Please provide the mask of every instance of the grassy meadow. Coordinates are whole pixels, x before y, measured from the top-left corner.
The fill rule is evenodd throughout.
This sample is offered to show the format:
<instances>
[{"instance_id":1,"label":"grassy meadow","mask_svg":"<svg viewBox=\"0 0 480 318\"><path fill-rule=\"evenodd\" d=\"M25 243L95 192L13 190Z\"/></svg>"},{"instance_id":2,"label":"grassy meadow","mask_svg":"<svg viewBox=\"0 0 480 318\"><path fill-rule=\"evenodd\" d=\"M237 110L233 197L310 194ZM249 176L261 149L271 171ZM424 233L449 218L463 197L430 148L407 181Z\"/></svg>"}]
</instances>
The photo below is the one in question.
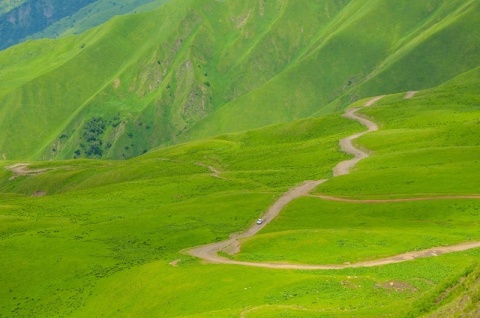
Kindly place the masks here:
<instances>
[{"instance_id":1,"label":"grassy meadow","mask_svg":"<svg viewBox=\"0 0 480 318\"><path fill-rule=\"evenodd\" d=\"M0 51L0 260L0 317L263 317L414 317L475 316L479 311L480 248L378 267L331 270L283 270L232 265L208 264L185 253L184 249L227 239L232 234L249 228L284 192L306 180L329 179L310 194L291 202L274 221L253 237L242 241L241 253L229 257L239 260L305 264L343 264L394 256L405 252L480 240L480 199L437 198L443 196L480 195L480 98L477 90L480 85L478 26L480 2L471 0L421 0L409 5L377 0L326 1L250 0L241 1L171 0L156 9L119 17L78 35L32 41ZM372 96L390 94L359 113L378 123L380 130L363 136L354 143L371 154L346 175L332 178L332 167L351 156L340 151L339 140L366 129L360 123L342 117L344 107L360 107ZM375 200L432 197L422 201L388 202L343 202L324 200L320 196ZM32 173L17 175L8 167L25 161ZM412 99L403 99L407 90L420 90ZM22 1L8 1L8 8Z\"/></svg>"},{"instance_id":2,"label":"grassy meadow","mask_svg":"<svg viewBox=\"0 0 480 318\"><path fill-rule=\"evenodd\" d=\"M179 268L202 267L199 262L179 252L185 248L227 238L232 233L246 228L257 218L287 189L310 175L319 178L327 177L335 163L348 157L337 150L338 139L346 133L358 130L360 125L337 116L299 121L286 125L268 127L255 131L161 149L138 158L125 161L100 161L84 160L32 163L31 169L46 169L42 174L12 178L14 174L4 168L14 162L2 162L3 170L0 176L2 228L1 245L2 250L0 279L3 283L1 299L9 299L2 303L0 313L6 316L56 316L69 315L89 316L89 310L109 312L112 308L108 305L102 308L85 309L86 300L91 298L98 283L104 278L122 274L138 275L135 269L152 270L158 265L168 270L160 279L166 279L165 283L178 279L188 281L188 275L197 275L194 271L213 273L212 269L198 268L179 276L167 274L174 268L169 262L180 259ZM129 313L172 316L182 313L179 303L170 307L166 300L153 311L148 311L138 302ZM205 165L214 165L225 179L214 177ZM192 284L177 287L193 294ZM227 280L236 270L226 268L224 274ZM285 149L291 149L291 156L278 156ZM255 295L251 295L244 300L247 305ZM295 173L296 167L302 167L303 173ZM206 310L216 310L214 302ZM37 193L46 193L46 196L32 197ZM266 278L254 283L260 286ZM189 308L195 314L200 308ZM209 282L206 276L204 281L198 287Z\"/></svg>"},{"instance_id":3,"label":"grassy meadow","mask_svg":"<svg viewBox=\"0 0 480 318\"><path fill-rule=\"evenodd\" d=\"M478 68L436 89L419 92L413 99L404 99L404 93L385 97L370 108L364 108L361 112L379 124L380 131L368 134L356 141L357 145L370 151L372 155L360 162L351 174L334 178L315 189L316 194L359 199L380 199L434 197L427 201L370 203L360 202L335 202L313 197L299 199L293 203L270 225L258 235L245 241L241 253L235 257L244 260L281 261L342 264L381 258L410 251L476 240L480 238L476 229L479 221L480 203L479 199L433 199L435 197L453 195L480 195L478 173L480 166L480 141L478 131L480 120L479 98L476 92L479 77ZM364 101L351 105L358 108Z\"/></svg>"},{"instance_id":4,"label":"grassy meadow","mask_svg":"<svg viewBox=\"0 0 480 318\"><path fill-rule=\"evenodd\" d=\"M183 253L182 249L228 238L230 234L247 228L287 189L307 179L331 178L331 170L335 164L350 157L340 152L337 140L364 129L359 123L344 118L339 114L300 120L285 124L157 149L137 158L123 161L76 160L72 161L32 162L31 169L46 169L37 175L15 177L6 167L16 162L2 161L0 219L0 282L0 317L100 316L225 317L414 317L451 311L468 314L477 308L473 301L467 306L458 297L478 294L472 287L477 280L479 250L474 250L379 267L321 271L264 269L239 266L206 264ZM371 150L372 156L362 161L350 175L332 178L313 193L353 198L397 198L460 194L478 194L478 181L469 176L477 163L475 138L464 140L466 135L474 136L478 122L475 90L479 75L475 70L436 89L419 92L413 99L403 100L403 94L387 96L377 104L361 111L380 124L381 131L363 136L357 143ZM306 197L295 200L264 230L242 244L242 252L233 258L260 261L338 264L374 259L414 250L478 240L479 200L455 199L371 204L327 201L317 197ZM467 181L454 187L440 183L453 174ZM436 137L429 142L411 136L411 130ZM408 168L412 182L405 185L402 178ZM220 172L216 177L208 166ZM426 116L428 108L434 115ZM411 152L425 155L410 156Z\"/></svg>"},{"instance_id":5,"label":"grassy meadow","mask_svg":"<svg viewBox=\"0 0 480 318\"><path fill-rule=\"evenodd\" d=\"M479 69L477 68L436 89L419 92L413 99L404 100L402 94L394 95L381 100L373 107L363 110L362 113L380 123L380 131L365 135L357 141L359 145L373 151L373 155L359 163L354 173L334 179L317 189L321 193L338 196L361 197L399 197L430 196L454 194L480 194L480 184L477 177L480 166L480 137L478 133L480 114L479 103L480 99L476 91L479 83Z\"/></svg>"}]
</instances>

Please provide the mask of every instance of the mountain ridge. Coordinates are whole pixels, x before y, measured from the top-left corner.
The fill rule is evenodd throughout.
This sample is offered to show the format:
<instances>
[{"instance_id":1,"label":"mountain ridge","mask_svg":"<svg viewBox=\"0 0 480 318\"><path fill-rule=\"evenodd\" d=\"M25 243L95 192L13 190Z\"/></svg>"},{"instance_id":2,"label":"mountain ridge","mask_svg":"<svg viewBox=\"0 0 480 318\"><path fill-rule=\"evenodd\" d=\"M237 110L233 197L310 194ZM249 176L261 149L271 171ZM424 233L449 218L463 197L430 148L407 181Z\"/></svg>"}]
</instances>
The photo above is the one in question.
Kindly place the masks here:
<instances>
[{"instance_id":1,"label":"mountain ridge","mask_svg":"<svg viewBox=\"0 0 480 318\"><path fill-rule=\"evenodd\" d=\"M0 140L0 148L6 158L62 159L79 157L130 158L158 146L199 139L228 132L241 131L300 118L340 111L348 104L362 97L433 87L478 65L479 45L474 39L479 31L463 32L478 23L479 5L472 1L437 2L425 1L411 5L370 1L367 5L358 1L335 1L302 3L284 0L270 2L251 0L240 4L230 1L212 3L201 0L171 1L152 11L116 18L81 35L55 40L54 48L63 57L53 63L59 68L51 71L41 57L25 61L32 66L25 69L25 83L12 88L13 81L6 79L7 74L18 74L19 68L8 63L12 54L29 57L20 45L0 53L0 63L7 67L0 75L6 88L0 90L7 125L12 120L14 141ZM20 118L7 109L18 107L35 91L45 92L46 96L36 96L35 101L40 104L46 98L54 114L42 129L46 135L39 140L39 134L22 131L20 127L33 120L34 114ZM85 127L95 125L94 120L101 126L96 135L92 137ZM24 47L30 51L43 45L41 41L26 43ZM32 69L38 69L44 76L32 76ZM80 116L60 115L65 109ZM25 140L33 137L38 140L28 145ZM445 46L446 40L453 41L452 46ZM458 53L455 47L466 47ZM19 57L17 65L25 62Z\"/></svg>"}]
</instances>

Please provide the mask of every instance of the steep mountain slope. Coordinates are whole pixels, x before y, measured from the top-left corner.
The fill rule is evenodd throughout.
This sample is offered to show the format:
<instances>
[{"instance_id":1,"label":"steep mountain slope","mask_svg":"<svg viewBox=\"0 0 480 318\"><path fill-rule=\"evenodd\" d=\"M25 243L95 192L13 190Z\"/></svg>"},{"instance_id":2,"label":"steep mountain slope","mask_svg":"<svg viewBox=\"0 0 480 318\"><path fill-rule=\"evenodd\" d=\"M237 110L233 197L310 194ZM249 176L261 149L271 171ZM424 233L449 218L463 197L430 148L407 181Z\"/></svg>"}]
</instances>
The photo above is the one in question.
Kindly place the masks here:
<instances>
[{"instance_id":1,"label":"steep mountain slope","mask_svg":"<svg viewBox=\"0 0 480 318\"><path fill-rule=\"evenodd\" d=\"M477 1L443 1L387 2L378 0L326 1L253 0L237 1L175 0L151 12L117 18L80 36L64 38L53 42L34 42L12 48L1 53L0 131L5 131L0 140L0 151L4 158L60 158L87 157L126 158L138 155L158 145L191 140L223 133L245 130L338 110L360 98L376 94L419 89L435 86L480 64L480 47L478 29L480 5ZM57 58L45 63L54 54Z\"/></svg>"}]
</instances>

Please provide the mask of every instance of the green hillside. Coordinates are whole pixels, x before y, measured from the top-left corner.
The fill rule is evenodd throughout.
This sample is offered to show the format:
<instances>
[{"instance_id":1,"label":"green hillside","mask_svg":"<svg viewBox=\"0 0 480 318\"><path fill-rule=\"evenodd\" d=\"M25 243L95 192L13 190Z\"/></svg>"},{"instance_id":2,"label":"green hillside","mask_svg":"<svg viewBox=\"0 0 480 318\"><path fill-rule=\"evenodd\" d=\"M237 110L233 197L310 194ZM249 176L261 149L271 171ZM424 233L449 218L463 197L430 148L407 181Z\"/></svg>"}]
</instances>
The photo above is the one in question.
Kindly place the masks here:
<instances>
[{"instance_id":1,"label":"green hillside","mask_svg":"<svg viewBox=\"0 0 480 318\"><path fill-rule=\"evenodd\" d=\"M139 155L157 146L199 139L224 133L242 131L319 114L328 114L342 109L352 102L367 96L433 87L477 66L480 52L477 27L480 7L477 1L417 1L410 3L387 2L378 0L326 1L251 0L241 1L174 0L152 11L115 18L103 25L78 36L65 37L54 41L40 40L13 47L0 53L0 132L0 152L4 159L68 159L81 157L121 159Z\"/></svg>"},{"instance_id":2,"label":"green hillside","mask_svg":"<svg viewBox=\"0 0 480 318\"><path fill-rule=\"evenodd\" d=\"M477 172L480 168L480 135L476 132L480 127L480 96L476 90L480 81L480 68L477 68L437 88L417 93L413 99L404 99L405 93L385 97L372 107L361 111L381 125L381 131L369 134L358 140L361 146L374 151L371 157L360 162L352 174L336 177L316 189L317 195L360 199L356 202L331 201L316 197L298 199L262 233L247 241L238 258L246 260L287 260L306 263L334 263L355 262L381 258L410 251L480 239L477 229L479 200L438 199L434 197L454 196L480 193L480 185ZM394 199L416 198L433 198L425 201L398 201ZM366 204L361 200L382 199L388 201L375 204ZM287 258L286 251L295 250L295 258ZM344 237L354 237L350 241Z\"/></svg>"},{"instance_id":3,"label":"green hillside","mask_svg":"<svg viewBox=\"0 0 480 318\"><path fill-rule=\"evenodd\" d=\"M349 156L340 152L337 140L364 129L358 122L346 119L338 113L159 149L134 159L121 161L77 160L31 163L29 175L19 175L5 168L17 162L3 162L0 174L0 282L0 315L9 317L94 316L195 317L400 317L474 315L478 308L476 298L480 253L478 249L376 267L310 271L255 268L233 265L206 264L181 252L185 248L221 240L249 226L287 189L305 180L331 179L312 193L360 200L401 199L433 197L426 201L369 203L334 202L315 197L301 198L293 202L269 225L254 238L243 243L241 253L234 257L249 260L338 264L395 255L407 251L477 240L479 199L442 198L438 196L479 195L480 189L478 178L480 142L478 138L480 69L476 68L434 89L421 91L411 99L404 99L405 93L389 95L362 112L380 124L380 131L366 135L357 142L372 151L371 156L360 163L352 174L331 178L331 168ZM364 100L351 105L358 108Z\"/></svg>"},{"instance_id":4,"label":"green hillside","mask_svg":"<svg viewBox=\"0 0 480 318\"><path fill-rule=\"evenodd\" d=\"M138 0L125 4L102 0L45 31L64 35L57 39L38 39L0 51L0 317L165 317L190 318L341 317L475 317L479 315L480 249L480 90L480 2L472 0L421 0L413 1L351 0L220 0L158 0L142 8ZM353 140L353 145L369 154L346 174L331 173L337 164L354 156L341 151L342 139L367 130L364 125L343 115L353 109L379 127ZM192 248L207 250L237 236L238 242L218 251L224 262L191 253ZM285 203L288 191L310 180L324 180L316 189ZM115 17L98 27L90 28L113 12L123 13L132 6L138 13ZM22 0L0 3L0 14L22 5ZM284 201L277 217L264 213Z\"/></svg>"}]
</instances>

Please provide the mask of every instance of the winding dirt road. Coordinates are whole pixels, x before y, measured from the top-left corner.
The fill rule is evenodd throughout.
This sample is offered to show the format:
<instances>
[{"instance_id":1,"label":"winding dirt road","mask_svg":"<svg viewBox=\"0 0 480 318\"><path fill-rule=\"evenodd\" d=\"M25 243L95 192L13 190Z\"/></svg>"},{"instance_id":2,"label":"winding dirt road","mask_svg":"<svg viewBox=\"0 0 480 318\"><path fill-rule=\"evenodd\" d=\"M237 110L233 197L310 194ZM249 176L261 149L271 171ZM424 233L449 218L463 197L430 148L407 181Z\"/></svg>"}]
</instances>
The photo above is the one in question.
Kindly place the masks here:
<instances>
[{"instance_id":1,"label":"winding dirt road","mask_svg":"<svg viewBox=\"0 0 480 318\"><path fill-rule=\"evenodd\" d=\"M254 224L244 232L232 234L228 240L199 246L184 250L184 252L211 263L239 265L246 266L279 269L322 270L330 270L361 267L370 267L403 262L419 258L432 257L447 253L458 252L480 247L480 242L472 242L449 246L436 247L420 251L416 251L385 258L351 264L335 265L313 265L301 264L249 262L232 260L221 256L217 253L222 252L232 255L240 251L240 240L253 236L270 223L281 211L287 204L297 198L304 196L312 196L308 194L319 185L327 181L327 179L316 181L306 181L301 185L290 190L276 201L265 214L261 225ZM355 147L352 142L364 134L378 130L378 126L373 122L356 114L361 108L354 108L346 111L344 117L358 121L367 127L367 131L350 136L340 141L341 149L345 152L354 155L353 159L340 162L333 170L333 177L349 174L352 168L361 160L368 157L367 153ZM480 199L480 196L470 195L472 196L453 196L418 198L411 198L384 200L359 200L338 198L326 196L314 196L327 200L347 202L378 203L428 200L439 199ZM378 96L366 102L363 107L370 107L385 96Z\"/></svg>"},{"instance_id":2,"label":"winding dirt road","mask_svg":"<svg viewBox=\"0 0 480 318\"><path fill-rule=\"evenodd\" d=\"M343 161L338 164L333 169L333 177L349 174L351 169L361 160L369 156L367 153L355 147L352 142L367 133L371 132L378 131L378 127L375 123L356 114L361 108L354 108L347 111L343 116L350 119L359 121L362 124L368 128L368 130L360 133L355 134L344 139L340 140L340 144L342 151L349 154L353 154L355 157L349 160ZM380 98L375 98L376 102Z\"/></svg>"},{"instance_id":3,"label":"winding dirt road","mask_svg":"<svg viewBox=\"0 0 480 318\"><path fill-rule=\"evenodd\" d=\"M421 258L433 257L448 253L464 251L471 249L480 247L480 242L474 242L466 243L450 246L435 247L429 249L401 254L390 257L368 261L365 261L352 264L326 265L318 265L278 263L269 263L253 262L237 261L222 257L217 254L223 242L216 243L202 246L187 251L189 254L200 258L211 263L239 265L253 267L280 269L314 270L335 270L351 268L366 267L373 267L404 262ZM203 251L199 253L196 252L203 249Z\"/></svg>"},{"instance_id":4,"label":"winding dirt road","mask_svg":"<svg viewBox=\"0 0 480 318\"><path fill-rule=\"evenodd\" d=\"M185 251L189 254L216 263L224 263L229 260L218 255L218 252L224 252L232 255L238 253L240 248L239 240L250 237L256 234L275 218L287 204L295 199L306 195L319 185L328 180L324 179L325 180L313 181L306 181L301 185L290 190L279 198L268 210L264 215L262 219L263 223L259 225L254 224L244 232L232 234L228 240L196 247Z\"/></svg>"}]
</instances>

